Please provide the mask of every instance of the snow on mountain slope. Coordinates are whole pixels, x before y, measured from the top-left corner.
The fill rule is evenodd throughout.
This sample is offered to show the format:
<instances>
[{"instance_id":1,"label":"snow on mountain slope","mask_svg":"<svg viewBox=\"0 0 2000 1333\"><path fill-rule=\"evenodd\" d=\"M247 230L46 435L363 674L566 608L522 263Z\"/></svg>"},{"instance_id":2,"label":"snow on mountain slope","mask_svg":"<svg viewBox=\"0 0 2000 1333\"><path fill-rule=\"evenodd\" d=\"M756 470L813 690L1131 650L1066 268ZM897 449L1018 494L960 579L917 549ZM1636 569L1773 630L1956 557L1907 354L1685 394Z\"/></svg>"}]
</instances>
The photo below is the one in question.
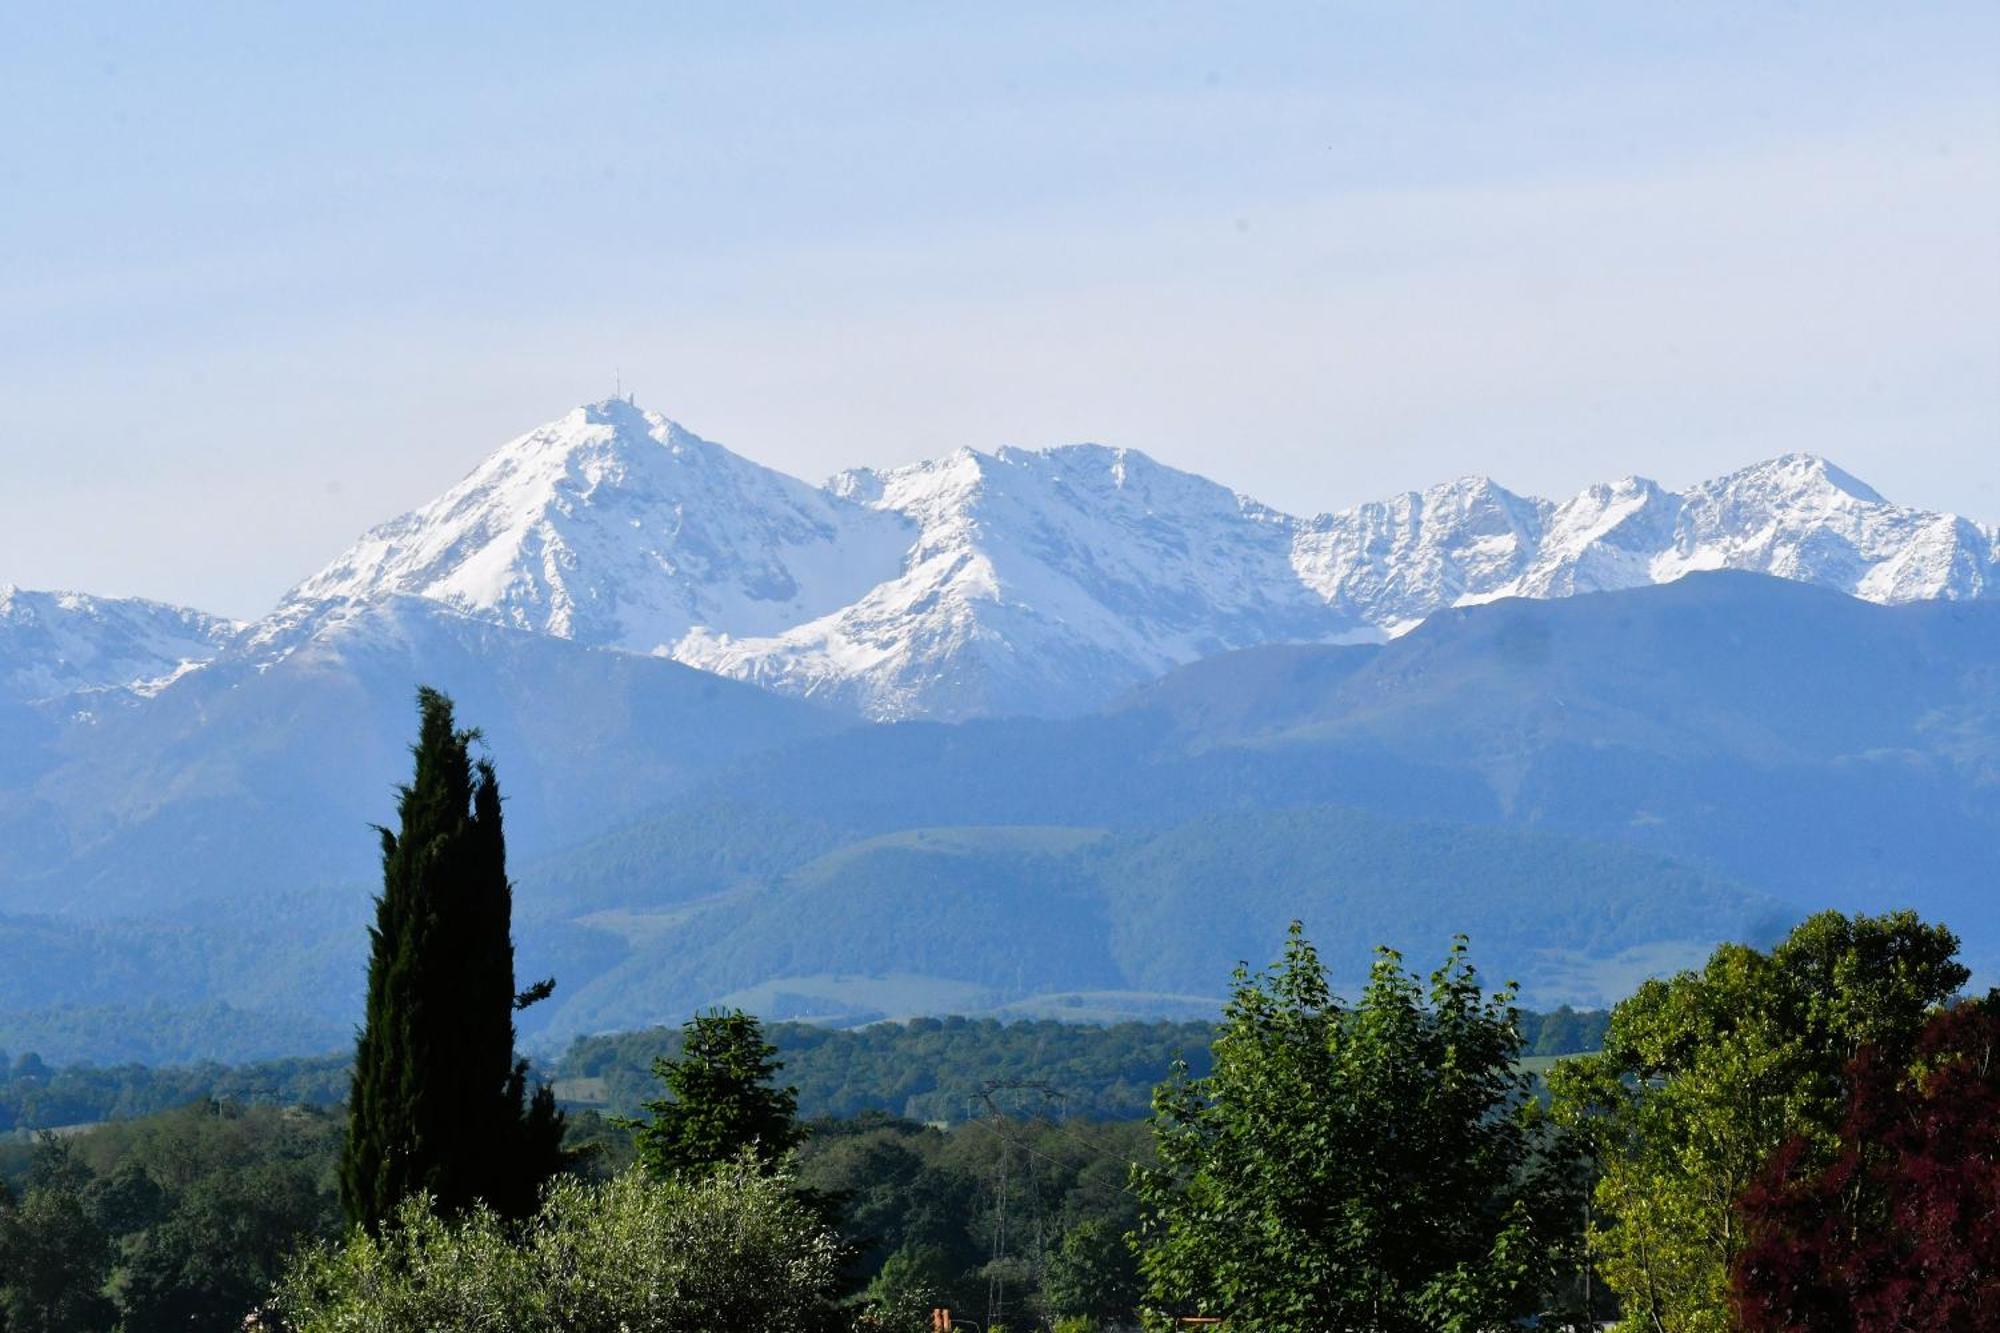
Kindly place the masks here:
<instances>
[{"instance_id":1,"label":"snow on mountain slope","mask_svg":"<svg viewBox=\"0 0 2000 1333\"><path fill-rule=\"evenodd\" d=\"M599 646L655 654L883 719L1067 712L1088 707L1182 662L1264 642L1386 639L1444 608L1510 596L1551 597L1664 582L1695 570L1730 568L1773 574L1884 602L2000 594L2000 533L1962 519L1898 507L1822 459L1790 454L1675 494L1639 477L1591 487L1561 504L1518 495L1473 477L1334 514L1298 519L1134 451L1090 445L958 454L901 468L844 472L819 489L736 456L661 416L616 399L587 406L506 445L438 500L377 530L297 590L246 638L266 650L298 642L342 607L408 594L502 623Z\"/></svg>"},{"instance_id":2,"label":"snow on mountain slope","mask_svg":"<svg viewBox=\"0 0 2000 1333\"><path fill-rule=\"evenodd\" d=\"M1485 478L1469 478L1296 523L1292 562L1298 577L1346 622L1395 635L1441 607L1502 595L1521 578L1538 551L1552 507L1546 502L1517 496Z\"/></svg>"},{"instance_id":3,"label":"snow on mountain slope","mask_svg":"<svg viewBox=\"0 0 2000 1333\"><path fill-rule=\"evenodd\" d=\"M1956 517L1898 507L1822 458L1792 453L1676 493L1636 476L1592 486L1562 504L1517 496L1480 477L1301 522L1294 560L1301 577L1325 597L1329 607L1395 635L1438 609L1513 596L1548 598L1667 582L1697 570L1738 569L1815 584L1879 603L2000 595L2000 533Z\"/></svg>"},{"instance_id":4,"label":"snow on mountain slope","mask_svg":"<svg viewBox=\"0 0 2000 1333\"><path fill-rule=\"evenodd\" d=\"M1201 478L1169 468L1133 451L1082 445L1039 451L1003 449L990 456L965 450L942 460L881 472L851 471L829 483L832 494L912 520L919 533L900 574L852 605L780 635L744 640L695 637L681 645L681 660L792 692L838 700L872 716L954 718L993 713L1079 710L1183 662L1254 643L1326 636L1326 608L1290 571L1291 519Z\"/></svg>"},{"instance_id":5,"label":"snow on mountain slope","mask_svg":"<svg viewBox=\"0 0 2000 1333\"><path fill-rule=\"evenodd\" d=\"M1674 548L1654 561L1654 581L1665 581L1695 568L1747 569L1836 589L1867 600L1887 603L1943 598L1962 599L2000 594L2000 530L1979 527L1960 518L1898 507L1824 459L1793 453L1692 488L1684 497Z\"/></svg>"},{"instance_id":6,"label":"snow on mountain slope","mask_svg":"<svg viewBox=\"0 0 2000 1333\"><path fill-rule=\"evenodd\" d=\"M401 594L421 596L510 625L600 646L664 655L696 625L749 634L773 633L845 605L896 572L910 534L896 517L841 502L810 486L741 458L657 415L616 399L585 406L506 445L438 499L371 532L331 565L293 590L261 638L321 605Z\"/></svg>"},{"instance_id":7,"label":"snow on mountain slope","mask_svg":"<svg viewBox=\"0 0 2000 1333\"><path fill-rule=\"evenodd\" d=\"M190 666L214 659L242 628L239 623L194 610L136 598L114 599L67 592L31 591L0 584L0 700L26 703L88 690L125 689L148 694Z\"/></svg>"}]
</instances>

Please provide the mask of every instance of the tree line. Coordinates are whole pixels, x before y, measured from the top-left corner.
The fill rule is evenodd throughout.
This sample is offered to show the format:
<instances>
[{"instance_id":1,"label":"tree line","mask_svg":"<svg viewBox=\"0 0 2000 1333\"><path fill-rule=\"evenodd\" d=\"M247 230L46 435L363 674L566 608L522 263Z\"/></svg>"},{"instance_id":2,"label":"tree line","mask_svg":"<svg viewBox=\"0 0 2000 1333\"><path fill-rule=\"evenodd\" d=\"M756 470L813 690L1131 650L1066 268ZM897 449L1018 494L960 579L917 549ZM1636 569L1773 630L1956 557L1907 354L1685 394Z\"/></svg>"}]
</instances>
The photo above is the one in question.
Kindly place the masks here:
<instances>
[{"instance_id":1,"label":"tree line","mask_svg":"<svg viewBox=\"0 0 2000 1333\"><path fill-rule=\"evenodd\" d=\"M1213 1021L1132 1021L1099 1026L1046 1019L1006 1021L956 1016L880 1022L856 1029L835 1029L799 1022L766 1023L764 1030L785 1064L785 1080L797 1088L800 1115L813 1119L884 1113L925 1122L964 1119L983 1085L997 1078L1046 1083L1062 1088L1067 1116L1096 1120L1144 1119L1160 1072L1177 1056L1204 1073L1216 1027ZM215 1062L159 1067L133 1063L50 1065L33 1051L11 1058L0 1051L0 1132L76 1128L110 1120L137 1118L208 1100L255 1105L344 1106L353 1074L351 1052L230 1064ZM629 1115L654 1094L653 1061L678 1051L679 1028L657 1028L576 1038L561 1054L534 1067L553 1083L560 1104ZM1520 1017L1524 1054L1543 1058L1598 1050L1609 1013L1565 1008L1542 1013L1524 1010Z\"/></svg>"},{"instance_id":2,"label":"tree line","mask_svg":"<svg viewBox=\"0 0 2000 1333\"><path fill-rule=\"evenodd\" d=\"M1031 1079L982 1084L983 1110L946 1130L882 1114L836 1123L803 1119L779 1049L749 1014L698 1014L652 1066L658 1088L628 1115L565 1115L514 1050L513 1014L549 992L515 979L498 780L442 697L425 691L413 776L382 839L384 885L371 938L369 999L344 1113L212 1103L70 1139L47 1135L0 1208L0 1309L10 1330L257 1326L269 1329L839 1329L1177 1327L1194 1318L1242 1329L1408 1331L1617 1325L1660 1332L1991 1328L2000 1300L2000 998L1966 1001L1955 937L1908 914L1811 917L1770 952L1725 945L1701 969L1648 983L1609 1014L1600 1051L1559 1061L1538 1090L1512 986L1488 986L1461 939L1426 973L1385 949L1352 999L1335 994L1319 952L1298 925L1270 968L1239 970L1204 1064L1178 1064L1156 1088L1146 1124L1075 1121Z\"/></svg>"},{"instance_id":3,"label":"tree line","mask_svg":"<svg viewBox=\"0 0 2000 1333\"><path fill-rule=\"evenodd\" d=\"M1214 1021L1136 1021L1097 1026L1048 1019L1003 1021L991 1018L942 1017L878 1023L850 1031L792 1022L765 1025L765 1032L784 1062L786 1081L796 1087L801 1113L811 1117L852 1117L878 1111L918 1121L956 1121L976 1113L981 1088L994 1080L1047 1083L1062 1091L1065 1116L1093 1120L1136 1120L1150 1114L1153 1087L1174 1059L1185 1059L1196 1073L1206 1072L1217 1027ZM654 1061L678 1052L679 1029L653 1029L577 1038L549 1069L559 1092L588 1093L613 1113L630 1114L652 1095ZM1547 1057L1596 1051L1601 1044L1609 1013L1563 1007L1546 1013L1521 1011L1522 1054Z\"/></svg>"}]
</instances>

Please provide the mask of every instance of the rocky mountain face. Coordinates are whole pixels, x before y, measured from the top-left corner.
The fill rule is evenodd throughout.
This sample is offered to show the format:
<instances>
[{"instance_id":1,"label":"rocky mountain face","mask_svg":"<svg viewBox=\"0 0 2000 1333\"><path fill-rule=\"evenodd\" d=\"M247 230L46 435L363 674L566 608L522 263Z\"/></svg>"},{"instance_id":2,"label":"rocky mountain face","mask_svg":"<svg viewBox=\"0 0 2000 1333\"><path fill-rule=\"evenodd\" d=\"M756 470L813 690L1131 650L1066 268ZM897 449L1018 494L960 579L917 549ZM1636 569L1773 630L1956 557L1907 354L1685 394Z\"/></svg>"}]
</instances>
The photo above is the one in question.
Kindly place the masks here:
<instances>
[{"instance_id":1,"label":"rocky mountain face","mask_svg":"<svg viewBox=\"0 0 2000 1333\"><path fill-rule=\"evenodd\" d=\"M1513 596L1547 598L1665 583L1699 570L1736 569L1792 579L1881 603L1993 596L2000 588L2000 533L1961 518L1899 507L1822 458L1791 453L1676 493L1636 476L1592 486L1563 503L1521 497L1479 477L1300 522L1294 564L1331 607L1394 635L1439 609Z\"/></svg>"},{"instance_id":2,"label":"rocky mountain face","mask_svg":"<svg viewBox=\"0 0 2000 1333\"><path fill-rule=\"evenodd\" d=\"M843 472L819 489L751 462L623 399L587 405L504 446L441 498L376 530L296 590L248 639L266 651L282 651L335 608L394 595L421 596L463 613L596 646L654 654L884 720L1081 711L1188 661L1262 643L1383 641L1441 609L1513 596L1544 598L1668 582L1696 569L1763 572L1881 602L1990 597L2000 585L2000 533L1964 519L1899 507L1821 458L1790 454L1675 494L1639 477L1594 486L1562 503L1516 495L1487 479L1467 479L1333 514L1298 519L1134 451L1088 445L959 453L902 468Z\"/></svg>"}]
</instances>

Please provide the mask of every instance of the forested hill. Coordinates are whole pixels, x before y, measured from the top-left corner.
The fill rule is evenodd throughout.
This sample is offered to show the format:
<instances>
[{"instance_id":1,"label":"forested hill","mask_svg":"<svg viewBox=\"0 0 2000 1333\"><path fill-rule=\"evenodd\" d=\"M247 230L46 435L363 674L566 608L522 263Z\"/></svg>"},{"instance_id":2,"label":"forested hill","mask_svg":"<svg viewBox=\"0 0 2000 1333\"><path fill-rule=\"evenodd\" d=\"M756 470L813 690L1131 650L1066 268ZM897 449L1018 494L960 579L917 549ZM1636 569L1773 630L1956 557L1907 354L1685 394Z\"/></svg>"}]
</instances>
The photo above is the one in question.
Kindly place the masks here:
<instances>
[{"instance_id":1,"label":"forested hill","mask_svg":"<svg viewBox=\"0 0 2000 1333\"><path fill-rule=\"evenodd\" d=\"M1049 1110L1090 1119L1134 1119L1147 1115L1151 1090L1178 1056L1197 1073L1207 1072L1213 1026L1205 1022L1133 1022L1102 1026L1040 1021L944 1018L839 1030L801 1023L777 1023L766 1029L784 1061L783 1080L797 1087L802 1117L849 1117L872 1111L939 1121L962 1119L990 1082L1041 1086L1056 1100L1022 1089L1006 1109ZM0 1051L0 1132L62 1127L157 1113L206 1098L257 1104L335 1105L349 1087L347 1054L225 1065L215 1063L155 1068L136 1064L52 1068L31 1052L12 1059ZM678 1029L655 1029L577 1039L559 1059L540 1068L571 1104L630 1114L658 1092L651 1061L678 1048ZM1597 1049L1604 1029L1604 1012L1563 1010L1522 1014L1525 1049L1529 1055L1557 1055Z\"/></svg>"}]
</instances>

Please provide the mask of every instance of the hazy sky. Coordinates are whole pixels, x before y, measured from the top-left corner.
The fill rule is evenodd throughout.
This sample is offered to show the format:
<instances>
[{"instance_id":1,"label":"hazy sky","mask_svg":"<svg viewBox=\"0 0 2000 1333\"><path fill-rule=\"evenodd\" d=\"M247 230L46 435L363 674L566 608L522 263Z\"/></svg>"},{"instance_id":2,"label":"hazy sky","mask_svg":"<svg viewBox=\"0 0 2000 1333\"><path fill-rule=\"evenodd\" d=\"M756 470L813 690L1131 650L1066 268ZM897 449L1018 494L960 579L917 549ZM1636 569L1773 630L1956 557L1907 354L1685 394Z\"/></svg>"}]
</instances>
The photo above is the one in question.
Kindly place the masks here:
<instances>
[{"instance_id":1,"label":"hazy sky","mask_svg":"<svg viewBox=\"0 0 2000 1333\"><path fill-rule=\"evenodd\" d=\"M0 6L0 582L141 594L252 615L371 525L430 498L503 440L623 382L697 432L801 476L973 447L1091 440L1137 447L1291 510L1317 511L1475 471L1545 495L1634 471L1677 485L1788 449L1825 452L1893 498L2000 521L2000 9L1980 4L955 5L505 5Z\"/></svg>"}]
</instances>

